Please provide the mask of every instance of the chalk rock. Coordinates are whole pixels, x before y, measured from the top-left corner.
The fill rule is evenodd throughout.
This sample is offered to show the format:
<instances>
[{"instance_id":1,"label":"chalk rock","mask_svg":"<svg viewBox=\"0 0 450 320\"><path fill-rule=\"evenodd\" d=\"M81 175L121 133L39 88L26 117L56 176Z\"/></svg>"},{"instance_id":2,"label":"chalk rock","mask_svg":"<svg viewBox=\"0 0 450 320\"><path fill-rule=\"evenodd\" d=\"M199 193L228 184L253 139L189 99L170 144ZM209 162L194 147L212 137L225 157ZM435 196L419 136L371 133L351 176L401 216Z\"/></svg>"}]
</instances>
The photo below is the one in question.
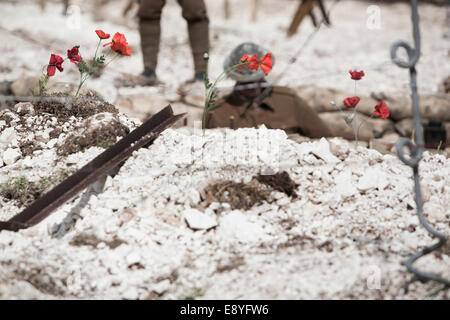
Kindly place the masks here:
<instances>
[{"instance_id":1,"label":"chalk rock","mask_svg":"<svg viewBox=\"0 0 450 320\"><path fill-rule=\"evenodd\" d=\"M344 170L337 175L335 179L336 187L336 192L342 196L343 198L347 198L352 196L352 195L356 194L357 190L355 186L352 181L352 176L351 171L347 170Z\"/></svg>"},{"instance_id":2,"label":"chalk rock","mask_svg":"<svg viewBox=\"0 0 450 320\"><path fill-rule=\"evenodd\" d=\"M0 135L0 150L6 150L9 145L16 139L17 139L17 136L15 131L14 128L10 127L3 130Z\"/></svg>"},{"instance_id":3,"label":"chalk rock","mask_svg":"<svg viewBox=\"0 0 450 320\"><path fill-rule=\"evenodd\" d=\"M363 175L359 180L358 184L356 186L358 190L362 191L366 191L377 188L380 190L384 190L389 184L388 180L385 174L378 168L374 168L372 167L365 170Z\"/></svg>"},{"instance_id":4,"label":"chalk rock","mask_svg":"<svg viewBox=\"0 0 450 320\"><path fill-rule=\"evenodd\" d=\"M168 291L170 288L170 284L171 286L170 280L166 279L152 286L152 291L159 295L161 295Z\"/></svg>"},{"instance_id":5,"label":"chalk rock","mask_svg":"<svg viewBox=\"0 0 450 320\"><path fill-rule=\"evenodd\" d=\"M332 154L330 150L330 146L328 142L325 138L321 138L319 142L317 142L313 143L312 151L311 152L322 159L327 163L339 163L341 160L336 157Z\"/></svg>"},{"instance_id":6,"label":"chalk rock","mask_svg":"<svg viewBox=\"0 0 450 320\"><path fill-rule=\"evenodd\" d=\"M27 156L26 158L22 160L22 165L26 168L32 168L34 164L34 163L30 156Z\"/></svg>"},{"instance_id":7,"label":"chalk rock","mask_svg":"<svg viewBox=\"0 0 450 320\"><path fill-rule=\"evenodd\" d=\"M29 114L29 115L33 115L35 114L34 105L29 102L19 102L21 103L17 103L14 107L15 112L23 116Z\"/></svg>"},{"instance_id":8,"label":"chalk rock","mask_svg":"<svg viewBox=\"0 0 450 320\"><path fill-rule=\"evenodd\" d=\"M425 204L424 202L424 210L427 214L428 219L433 223L444 222L448 221L446 217L446 209L441 206L443 205L439 205L435 203L426 202Z\"/></svg>"},{"instance_id":9,"label":"chalk rock","mask_svg":"<svg viewBox=\"0 0 450 320\"><path fill-rule=\"evenodd\" d=\"M3 161L6 165L10 165L14 163L21 157L21 153L19 149L8 148L3 154Z\"/></svg>"},{"instance_id":10,"label":"chalk rock","mask_svg":"<svg viewBox=\"0 0 450 320\"><path fill-rule=\"evenodd\" d=\"M349 154L350 150L349 144L346 140L339 138L333 138L329 140L330 146L330 150L334 155L338 157L342 160Z\"/></svg>"},{"instance_id":11,"label":"chalk rock","mask_svg":"<svg viewBox=\"0 0 450 320\"><path fill-rule=\"evenodd\" d=\"M194 230L207 230L217 226L217 222L215 218L209 216L195 209L188 209L183 212L184 219L186 220L186 221L189 227L190 228Z\"/></svg>"},{"instance_id":12,"label":"chalk rock","mask_svg":"<svg viewBox=\"0 0 450 320\"><path fill-rule=\"evenodd\" d=\"M261 226L258 225L249 221L245 215L241 212L237 210L234 210L223 217L220 222L220 231L226 239L235 239L244 242L254 242L260 240L264 232Z\"/></svg>"},{"instance_id":13,"label":"chalk rock","mask_svg":"<svg viewBox=\"0 0 450 320\"><path fill-rule=\"evenodd\" d=\"M304 156L309 155L313 148L312 146L312 142L303 142L297 146L297 152L299 156Z\"/></svg>"},{"instance_id":14,"label":"chalk rock","mask_svg":"<svg viewBox=\"0 0 450 320\"><path fill-rule=\"evenodd\" d=\"M109 209L114 210L121 210L126 207L128 205L126 201L121 199L111 199L106 203L106 207ZM97 184L95 187L95 188L99 188Z\"/></svg>"},{"instance_id":15,"label":"chalk rock","mask_svg":"<svg viewBox=\"0 0 450 320\"><path fill-rule=\"evenodd\" d=\"M131 266L135 264L140 263L141 259L140 255L136 252L132 252L126 256L126 260L127 266Z\"/></svg>"}]
</instances>

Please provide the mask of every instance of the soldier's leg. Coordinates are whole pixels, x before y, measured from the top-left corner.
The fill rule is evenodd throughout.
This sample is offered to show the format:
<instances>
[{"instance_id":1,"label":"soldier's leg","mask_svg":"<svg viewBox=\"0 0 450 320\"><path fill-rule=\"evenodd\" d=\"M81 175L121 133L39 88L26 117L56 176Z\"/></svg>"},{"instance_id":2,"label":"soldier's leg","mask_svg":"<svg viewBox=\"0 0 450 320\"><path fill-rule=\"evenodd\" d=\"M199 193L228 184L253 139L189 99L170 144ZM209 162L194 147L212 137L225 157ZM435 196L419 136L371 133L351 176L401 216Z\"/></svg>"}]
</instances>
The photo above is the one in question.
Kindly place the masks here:
<instances>
[{"instance_id":1,"label":"soldier's leg","mask_svg":"<svg viewBox=\"0 0 450 320\"><path fill-rule=\"evenodd\" d=\"M69 0L62 0L63 4L63 15L67 15L68 8L70 3L69 4Z\"/></svg>"},{"instance_id":2,"label":"soldier's leg","mask_svg":"<svg viewBox=\"0 0 450 320\"><path fill-rule=\"evenodd\" d=\"M164 0L139 0L140 7L138 12L139 20L139 26L144 64L145 69L155 70L157 65L157 61L159 49L160 37L160 23L161 13L166 1Z\"/></svg>"},{"instance_id":3,"label":"soldier's leg","mask_svg":"<svg viewBox=\"0 0 450 320\"><path fill-rule=\"evenodd\" d=\"M183 17L188 23L189 38L194 60L195 73L206 72L206 63L203 57L204 53L209 51L209 20L208 18L205 4L203 0L178 0L178 1L182 8L182 13Z\"/></svg>"}]
</instances>

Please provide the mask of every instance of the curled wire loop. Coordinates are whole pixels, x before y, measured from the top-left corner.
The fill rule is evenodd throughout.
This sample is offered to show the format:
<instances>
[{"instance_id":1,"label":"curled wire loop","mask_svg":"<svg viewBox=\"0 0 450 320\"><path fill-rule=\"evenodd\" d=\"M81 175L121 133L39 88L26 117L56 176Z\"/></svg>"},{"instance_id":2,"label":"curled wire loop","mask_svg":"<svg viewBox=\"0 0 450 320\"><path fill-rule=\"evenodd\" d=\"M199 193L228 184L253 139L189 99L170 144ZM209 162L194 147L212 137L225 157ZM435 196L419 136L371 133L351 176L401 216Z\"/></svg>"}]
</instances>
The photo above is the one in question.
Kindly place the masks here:
<instances>
[{"instance_id":1,"label":"curled wire loop","mask_svg":"<svg viewBox=\"0 0 450 320\"><path fill-rule=\"evenodd\" d=\"M417 6L417 0L411 0L412 12L413 32L413 36L415 48L412 48L407 42L403 41L399 41L395 42L391 48L391 60L398 66L402 68L414 68L419 59L420 55L420 41L419 20ZM408 57L409 61L404 61L397 57L397 53L399 48L403 48L406 50Z\"/></svg>"},{"instance_id":2,"label":"curled wire loop","mask_svg":"<svg viewBox=\"0 0 450 320\"><path fill-rule=\"evenodd\" d=\"M447 236L437 231L429 225L423 214L423 205L421 193L419 173L419 164L422 158L423 150L421 146L424 140L419 109L419 105L417 92L416 75L415 65L418 61L420 56L420 39L417 0L411 0L412 15L413 33L415 48L413 48L407 43L403 41L399 41L394 44L391 49L391 60L398 66L402 68L408 68L410 71L410 80L412 103L414 118L415 139L418 145L414 144L410 139L404 138L400 139L396 146L397 155L401 161L412 168L414 181L415 199L417 207L417 213L420 224L434 237L440 240L431 246L425 248L410 257L405 263L407 269L419 279L423 281L431 280L442 283L446 286L450 286L450 280L444 278L437 274L421 271L412 265L420 258L444 246L447 241ZM396 56L399 48L404 48L408 55L408 61L401 60ZM404 152L405 146L410 152L410 156L407 158Z\"/></svg>"},{"instance_id":3,"label":"curled wire loop","mask_svg":"<svg viewBox=\"0 0 450 320\"><path fill-rule=\"evenodd\" d=\"M409 68L414 67L417 62L418 62L420 55L420 49L418 48L414 49L407 43L403 41L397 41L391 48L391 60L398 66L404 68ZM404 61L397 57L397 53L399 48L404 48L406 51L408 55L409 60L408 61Z\"/></svg>"},{"instance_id":4,"label":"curled wire loop","mask_svg":"<svg viewBox=\"0 0 450 320\"><path fill-rule=\"evenodd\" d=\"M396 147L397 154L401 161L407 165L413 168L417 168L421 159L422 159L423 149L414 144L410 139L405 138L401 138L397 144ZM407 147L410 151L410 156L408 159L405 155L404 151L404 147Z\"/></svg>"}]
</instances>

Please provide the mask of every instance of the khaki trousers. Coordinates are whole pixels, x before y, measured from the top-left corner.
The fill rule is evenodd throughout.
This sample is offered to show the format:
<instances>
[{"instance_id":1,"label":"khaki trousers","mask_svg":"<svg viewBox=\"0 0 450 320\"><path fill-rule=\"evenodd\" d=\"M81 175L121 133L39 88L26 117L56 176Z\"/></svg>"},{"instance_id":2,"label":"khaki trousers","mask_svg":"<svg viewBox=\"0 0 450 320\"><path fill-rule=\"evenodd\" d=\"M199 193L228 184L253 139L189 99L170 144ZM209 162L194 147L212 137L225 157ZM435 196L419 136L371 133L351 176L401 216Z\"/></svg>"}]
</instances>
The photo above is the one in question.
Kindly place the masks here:
<instances>
[{"instance_id":1,"label":"khaki trousers","mask_svg":"<svg viewBox=\"0 0 450 320\"><path fill-rule=\"evenodd\" d=\"M182 8L182 15L188 24L189 39L192 51L194 62L195 72L206 72L206 63L203 58L204 53L209 51L209 20L207 14L206 7L203 0L177 0ZM140 8L138 14L140 21L140 26L141 45L143 53L144 64L145 68L156 70L159 49L160 35L160 24L161 12L167 0L140 0Z\"/></svg>"}]
</instances>

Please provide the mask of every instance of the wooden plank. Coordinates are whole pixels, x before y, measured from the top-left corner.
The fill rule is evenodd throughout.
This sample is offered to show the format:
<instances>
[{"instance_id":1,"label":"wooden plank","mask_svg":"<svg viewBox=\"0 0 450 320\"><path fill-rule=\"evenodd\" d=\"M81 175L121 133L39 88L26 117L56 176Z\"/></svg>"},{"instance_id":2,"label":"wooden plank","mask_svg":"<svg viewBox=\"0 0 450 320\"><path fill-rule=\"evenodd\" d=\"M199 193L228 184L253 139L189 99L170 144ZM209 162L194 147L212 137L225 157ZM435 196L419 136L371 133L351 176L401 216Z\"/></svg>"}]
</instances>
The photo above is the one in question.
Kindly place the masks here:
<instances>
[{"instance_id":1,"label":"wooden plank","mask_svg":"<svg viewBox=\"0 0 450 320\"><path fill-rule=\"evenodd\" d=\"M224 0L224 16L227 21L229 19L231 15L230 10L229 0Z\"/></svg>"},{"instance_id":2,"label":"wooden plank","mask_svg":"<svg viewBox=\"0 0 450 320\"><path fill-rule=\"evenodd\" d=\"M313 1L315 0L302 0L294 16L290 26L287 33L288 37L290 37L295 34L297 30L305 16L309 14L312 11L313 7Z\"/></svg>"},{"instance_id":3,"label":"wooden plank","mask_svg":"<svg viewBox=\"0 0 450 320\"><path fill-rule=\"evenodd\" d=\"M324 21L327 25L330 25L330 22L329 17L327 13L324 5L322 1L323 0L317 0L319 5L319 7L322 13Z\"/></svg>"},{"instance_id":4,"label":"wooden plank","mask_svg":"<svg viewBox=\"0 0 450 320\"><path fill-rule=\"evenodd\" d=\"M253 0L252 16L251 19L252 22L256 22L257 21L257 17L260 3L260 0Z\"/></svg>"}]
</instances>

